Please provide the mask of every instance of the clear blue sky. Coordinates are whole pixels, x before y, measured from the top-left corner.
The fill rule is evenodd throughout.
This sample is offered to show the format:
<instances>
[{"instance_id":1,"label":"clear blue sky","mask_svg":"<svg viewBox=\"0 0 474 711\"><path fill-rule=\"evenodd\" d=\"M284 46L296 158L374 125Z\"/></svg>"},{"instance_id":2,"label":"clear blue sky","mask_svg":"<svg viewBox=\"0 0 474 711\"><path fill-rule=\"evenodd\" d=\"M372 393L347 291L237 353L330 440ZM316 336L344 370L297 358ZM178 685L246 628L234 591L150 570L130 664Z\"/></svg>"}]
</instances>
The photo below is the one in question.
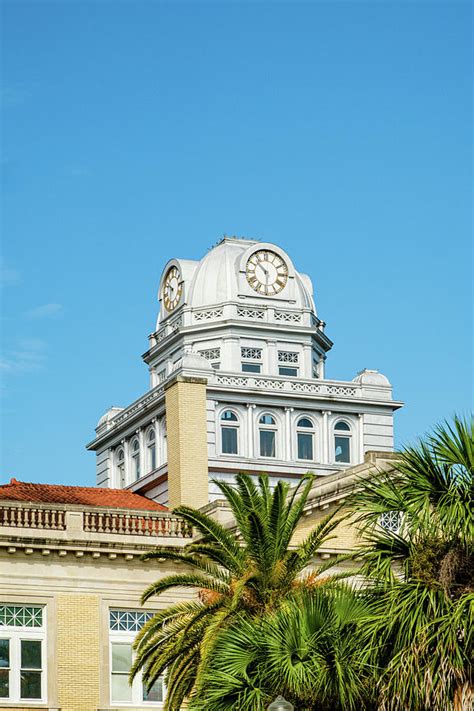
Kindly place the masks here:
<instances>
[{"instance_id":1,"label":"clear blue sky","mask_svg":"<svg viewBox=\"0 0 474 711\"><path fill-rule=\"evenodd\" d=\"M396 416L397 444L409 442L446 416L470 409L472 372L471 313L471 3L455 2L167 2L63 2L3 1L3 265L2 269L3 457L1 479L94 485L95 457L84 449L98 418L110 405L126 405L148 389L147 367L140 361L157 314L156 292L162 267L171 256L198 259L224 232L273 241L289 251L298 269L309 272L315 285L318 310L335 345L328 359L327 377L350 379L363 367L379 368L394 384L394 396L407 404Z\"/></svg>"}]
</instances>

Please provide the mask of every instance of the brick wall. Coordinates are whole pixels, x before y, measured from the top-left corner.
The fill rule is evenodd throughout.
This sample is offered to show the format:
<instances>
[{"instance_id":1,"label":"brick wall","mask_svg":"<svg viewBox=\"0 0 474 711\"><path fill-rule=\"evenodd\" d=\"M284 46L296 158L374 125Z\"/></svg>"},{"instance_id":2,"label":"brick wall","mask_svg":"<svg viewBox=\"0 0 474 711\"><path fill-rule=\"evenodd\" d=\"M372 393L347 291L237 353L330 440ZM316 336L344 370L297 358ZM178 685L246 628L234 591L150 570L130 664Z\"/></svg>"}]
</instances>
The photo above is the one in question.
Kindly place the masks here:
<instances>
[{"instance_id":1,"label":"brick wall","mask_svg":"<svg viewBox=\"0 0 474 711\"><path fill-rule=\"evenodd\" d=\"M173 508L181 504L185 504L198 508L208 504L208 462L206 420L206 380L201 378L191 378L179 376L166 389L165 398L168 447L168 480L169 506Z\"/></svg>"}]
</instances>

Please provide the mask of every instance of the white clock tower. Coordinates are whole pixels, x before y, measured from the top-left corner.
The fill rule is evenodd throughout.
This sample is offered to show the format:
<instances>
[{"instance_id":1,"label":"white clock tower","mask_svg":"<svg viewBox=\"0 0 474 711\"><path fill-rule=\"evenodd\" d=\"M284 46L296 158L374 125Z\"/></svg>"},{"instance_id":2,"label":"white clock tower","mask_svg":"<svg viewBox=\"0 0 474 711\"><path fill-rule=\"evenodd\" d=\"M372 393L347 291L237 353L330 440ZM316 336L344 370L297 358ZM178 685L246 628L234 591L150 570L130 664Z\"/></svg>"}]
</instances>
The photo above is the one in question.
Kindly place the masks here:
<instances>
[{"instance_id":1,"label":"white clock tower","mask_svg":"<svg viewBox=\"0 0 474 711\"><path fill-rule=\"evenodd\" d=\"M127 408L111 408L98 422L96 437L87 447L97 452L97 483L101 486L129 487L172 507L183 502L201 507L218 495L212 479L232 480L237 472L267 473L272 483L280 479L295 481L309 470L321 477L362 462L368 450L389 451L393 450L393 412L403 404L392 399L392 388L387 378L376 370L363 370L349 382L325 379L325 358L332 345L317 314L310 276L297 272L289 256L275 244L225 237L199 261L172 259L164 268L158 291L160 306L156 330L149 337L149 350L142 356L150 371L150 389Z\"/></svg>"}]
</instances>

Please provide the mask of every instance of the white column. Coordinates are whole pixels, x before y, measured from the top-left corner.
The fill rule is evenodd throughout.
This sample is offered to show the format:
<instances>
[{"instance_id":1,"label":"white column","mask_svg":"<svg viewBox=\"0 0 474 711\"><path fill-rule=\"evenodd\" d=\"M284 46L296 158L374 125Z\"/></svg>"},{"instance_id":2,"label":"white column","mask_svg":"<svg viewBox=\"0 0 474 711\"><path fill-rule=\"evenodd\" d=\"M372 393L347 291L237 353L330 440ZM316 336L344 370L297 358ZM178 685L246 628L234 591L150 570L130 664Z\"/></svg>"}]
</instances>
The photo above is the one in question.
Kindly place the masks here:
<instances>
[{"instance_id":1,"label":"white column","mask_svg":"<svg viewBox=\"0 0 474 711\"><path fill-rule=\"evenodd\" d=\"M247 404L247 440L248 444L247 449L247 456L251 459L254 455L254 423L253 421L254 419L253 412L257 406L253 404Z\"/></svg>"},{"instance_id":2,"label":"white column","mask_svg":"<svg viewBox=\"0 0 474 711\"><path fill-rule=\"evenodd\" d=\"M124 457L125 479L125 485L128 485L130 482L130 474L131 468L130 470L129 453L129 442L125 439L121 439L121 443L124 449Z\"/></svg>"},{"instance_id":3,"label":"white column","mask_svg":"<svg viewBox=\"0 0 474 711\"><path fill-rule=\"evenodd\" d=\"M330 440L329 423L328 419L331 414L331 411L323 411L322 436L322 464L330 464Z\"/></svg>"},{"instance_id":4,"label":"white column","mask_svg":"<svg viewBox=\"0 0 474 711\"><path fill-rule=\"evenodd\" d=\"M277 340L267 340L267 348L266 361L265 358L265 353L264 355L263 368L263 372L272 375L278 375L278 367L277 344Z\"/></svg>"},{"instance_id":5,"label":"white column","mask_svg":"<svg viewBox=\"0 0 474 711\"><path fill-rule=\"evenodd\" d=\"M359 463L363 463L364 461L364 413L359 413L358 441L359 443Z\"/></svg>"},{"instance_id":6,"label":"white column","mask_svg":"<svg viewBox=\"0 0 474 711\"><path fill-rule=\"evenodd\" d=\"M291 416L295 409L291 407L285 407L285 434L284 438L285 444L284 458L288 461L293 461L293 454L292 449L293 436L291 422Z\"/></svg>"},{"instance_id":7,"label":"white column","mask_svg":"<svg viewBox=\"0 0 474 711\"><path fill-rule=\"evenodd\" d=\"M240 349L240 340L236 337L225 337L221 343L221 370L236 372L240 372L241 368Z\"/></svg>"},{"instance_id":8,"label":"white column","mask_svg":"<svg viewBox=\"0 0 474 711\"><path fill-rule=\"evenodd\" d=\"M319 379L324 379L325 377L325 366L326 356L322 354L321 354L319 358L318 367L318 375Z\"/></svg>"},{"instance_id":9,"label":"white column","mask_svg":"<svg viewBox=\"0 0 474 711\"><path fill-rule=\"evenodd\" d=\"M145 437L145 433L143 428L136 429L136 434L138 435L140 448L140 477L143 477L146 472L146 456Z\"/></svg>"},{"instance_id":10,"label":"white column","mask_svg":"<svg viewBox=\"0 0 474 711\"><path fill-rule=\"evenodd\" d=\"M303 344L303 351L302 362L300 365L300 377L306 378L308 379L312 378L312 344Z\"/></svg>"}]
</instances>

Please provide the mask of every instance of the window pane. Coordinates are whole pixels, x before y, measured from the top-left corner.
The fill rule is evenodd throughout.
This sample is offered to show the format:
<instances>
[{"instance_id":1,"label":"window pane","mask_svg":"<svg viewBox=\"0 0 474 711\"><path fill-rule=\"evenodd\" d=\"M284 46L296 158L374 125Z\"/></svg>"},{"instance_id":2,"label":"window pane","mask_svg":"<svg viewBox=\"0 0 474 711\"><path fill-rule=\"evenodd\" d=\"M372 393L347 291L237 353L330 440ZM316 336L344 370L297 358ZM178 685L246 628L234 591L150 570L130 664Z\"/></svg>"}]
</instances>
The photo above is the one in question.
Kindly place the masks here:
<instances>
[{"instance_id":1,"label":"window pane","mask_svg":"<svg viewBox=\"0 0 474 711\"><path fill-rule=\"evenodd\" d=\"M21 669L42 669L41 658L41 640L21 640Z\"/></svg>"},{"instance_id":2,"label":"window pane","mask_svg":"<svg viewBox=\"0 0 474 711\"><path fill-rule=\"evenodd\" d=\"M0 639L0 668L9 668L9 639Z\"/></svg>"},{"instance_id":3,"label":"window pane","mask_svg":"<svg viewBox=\"0 0 474 711\"><path fill-rule=\"evenodd\" d=\"M224 411L221 416L221 419L224 420L232 421L236 422L237 420L237 416L231 411Z\"/></svg>"},{"instance_id":4,"label":"window pane","mask_svg":"<svg viewBox=\"0 0 474 711\"><path fill-rule=\"evenodd\" d=\"M271 431L264 430L260 430L260 456L269 457L275 457L275 432Z\"/></svg>"},{"instance_id":5,"label":"window pane","mask_svg":"<svg viewBox=\"0 0 474 711\"><path fill-rule=\"evenodd\" d=\"M154 470L156 467L156 448L154 444L149 447L149 457L150 471Z\"/></svg>"},{"instance_id":6,"label":"window pane","mask_svg":"<svg viewBox=\"0 0 474 711\"><path fill-rule=\"evenodd\" d=\"M124 674L112 674L112 701L116 702L127 701L132 701L132 690L128 682L128 675Z\"/></svg>"},{"instance_id":7,"label":"window pane","mask_svg":"<svg viewBox=\"0 0 474 711\"><path fill-rule=\"evenodd\" d=\"M9 694L9 671L4 669L0 669L0 698L8 698Z\"/></svg>"},{"instance_id":8,"label":"window pane","mask_svg":"<svg viewBox=\"0 0 474 711\"><path fill-rule=\"evenodd\" d=\"M150 701L159 702L163 701L163 684L161 678L156 681L148 692L147 691L145 685L143 685L143 701Z\"/></svg>"},{"instance_id":9,"label":"window pane","mask_svg":"<svg viewBox=\"0 0 474 711\"><path fill-rule=\"evenodd\" d=\"M298 372L297 368L279 366L279 375L286 376L297 376Z\"/></svg>"},{"instance_id":10,"label":"window pane","mask_svg":"<svg viewBox=\"0 0 474 711\"><path fill-rule=\"evenodd\" d=\"M297 437L298 443L298 459L313 460L313 436L309 434L298 433Z\"/></svg>"},{"instance_id":11,"label":"window pane","mask_svg":"<svg viewBox=\"0 0 474 711\"><path fill-rule=\"evenodd\" d=\"M133 459L134 474L136 479L140 478L140 457L138 456L134 456Z\"/></svg>"},{"instance_id":12,"label":"window pane","mask_svg":"<svg viewBox=\"0 0 474 711\"><path fill-rule=\"evenodd\" d=\"M300 427L311 428L313 427L313 423L307 418L302 418L298 421L297 426Z\"/></svg>"},{"instance_id":13,"label":"window pane","mask_svg":"<svg viewBox=\"0 0 474 711\"><path fill-rule=\"evenodd\" d=\"M21 671L21 687L20 694L22 699L41 699L41 672L33 671Z\"/></svg>"},{"instance_id":14,"label":"window pane","mask_svg":"<svg viewBox=\"0 0 474 711\"><path fill-rule=\"evenodd\" d=\"M112 646L112 672L129 672L132 664L132 648L131 644L114 643Z\"/></svg>"},{"instance_id":15,"label":"window pane","mask_svg":"<svg viewBox=\"0 0 474 711\"><path fill-rule=\"evenodd\" d=\"M275 421L273 417L271 415L265 414L260 417L259 422L261 424L275 425Z\"/></svg>"},{"instance_id":16,"label":"window pane","mask_svg":"<svg viewBox=\"0 0 474 711\"><path fill-rule=\"evenodd\" d=\"M348 437L339 437L335 436L335 458L336 462L350 463L350 442Z\"/></svg>"},{"instance_id":17,"label":"window pane","mask_svg":"<svg viewBox=\"0 0 474 711\"><path fill-rule=\"evenodd\" d=\"M261 371L261 366L258 364L246 363L242 363L242 372L260 373Z\"/></svg>"},{"instance_id":18,"label":"window pane","mask_svg":"<svg viewBox=\"0 0 474 711\"><path fill-rule=\"evenodd\" d=\"M222 434L222 452L230 454L238 454L237 439L237 428L223 427L221 428Z\"/></svg>"},{"instance_id":19,"label":"window pane","mask_svg":"<svg viewBox=\"0 0 474 711\"><path fill-rule=\"evenodd\" d=\"M337 430L344 431L350 431L350 427L344 422L338 422L335 426L336 431Z\"/></svg>"}]
</instances>

